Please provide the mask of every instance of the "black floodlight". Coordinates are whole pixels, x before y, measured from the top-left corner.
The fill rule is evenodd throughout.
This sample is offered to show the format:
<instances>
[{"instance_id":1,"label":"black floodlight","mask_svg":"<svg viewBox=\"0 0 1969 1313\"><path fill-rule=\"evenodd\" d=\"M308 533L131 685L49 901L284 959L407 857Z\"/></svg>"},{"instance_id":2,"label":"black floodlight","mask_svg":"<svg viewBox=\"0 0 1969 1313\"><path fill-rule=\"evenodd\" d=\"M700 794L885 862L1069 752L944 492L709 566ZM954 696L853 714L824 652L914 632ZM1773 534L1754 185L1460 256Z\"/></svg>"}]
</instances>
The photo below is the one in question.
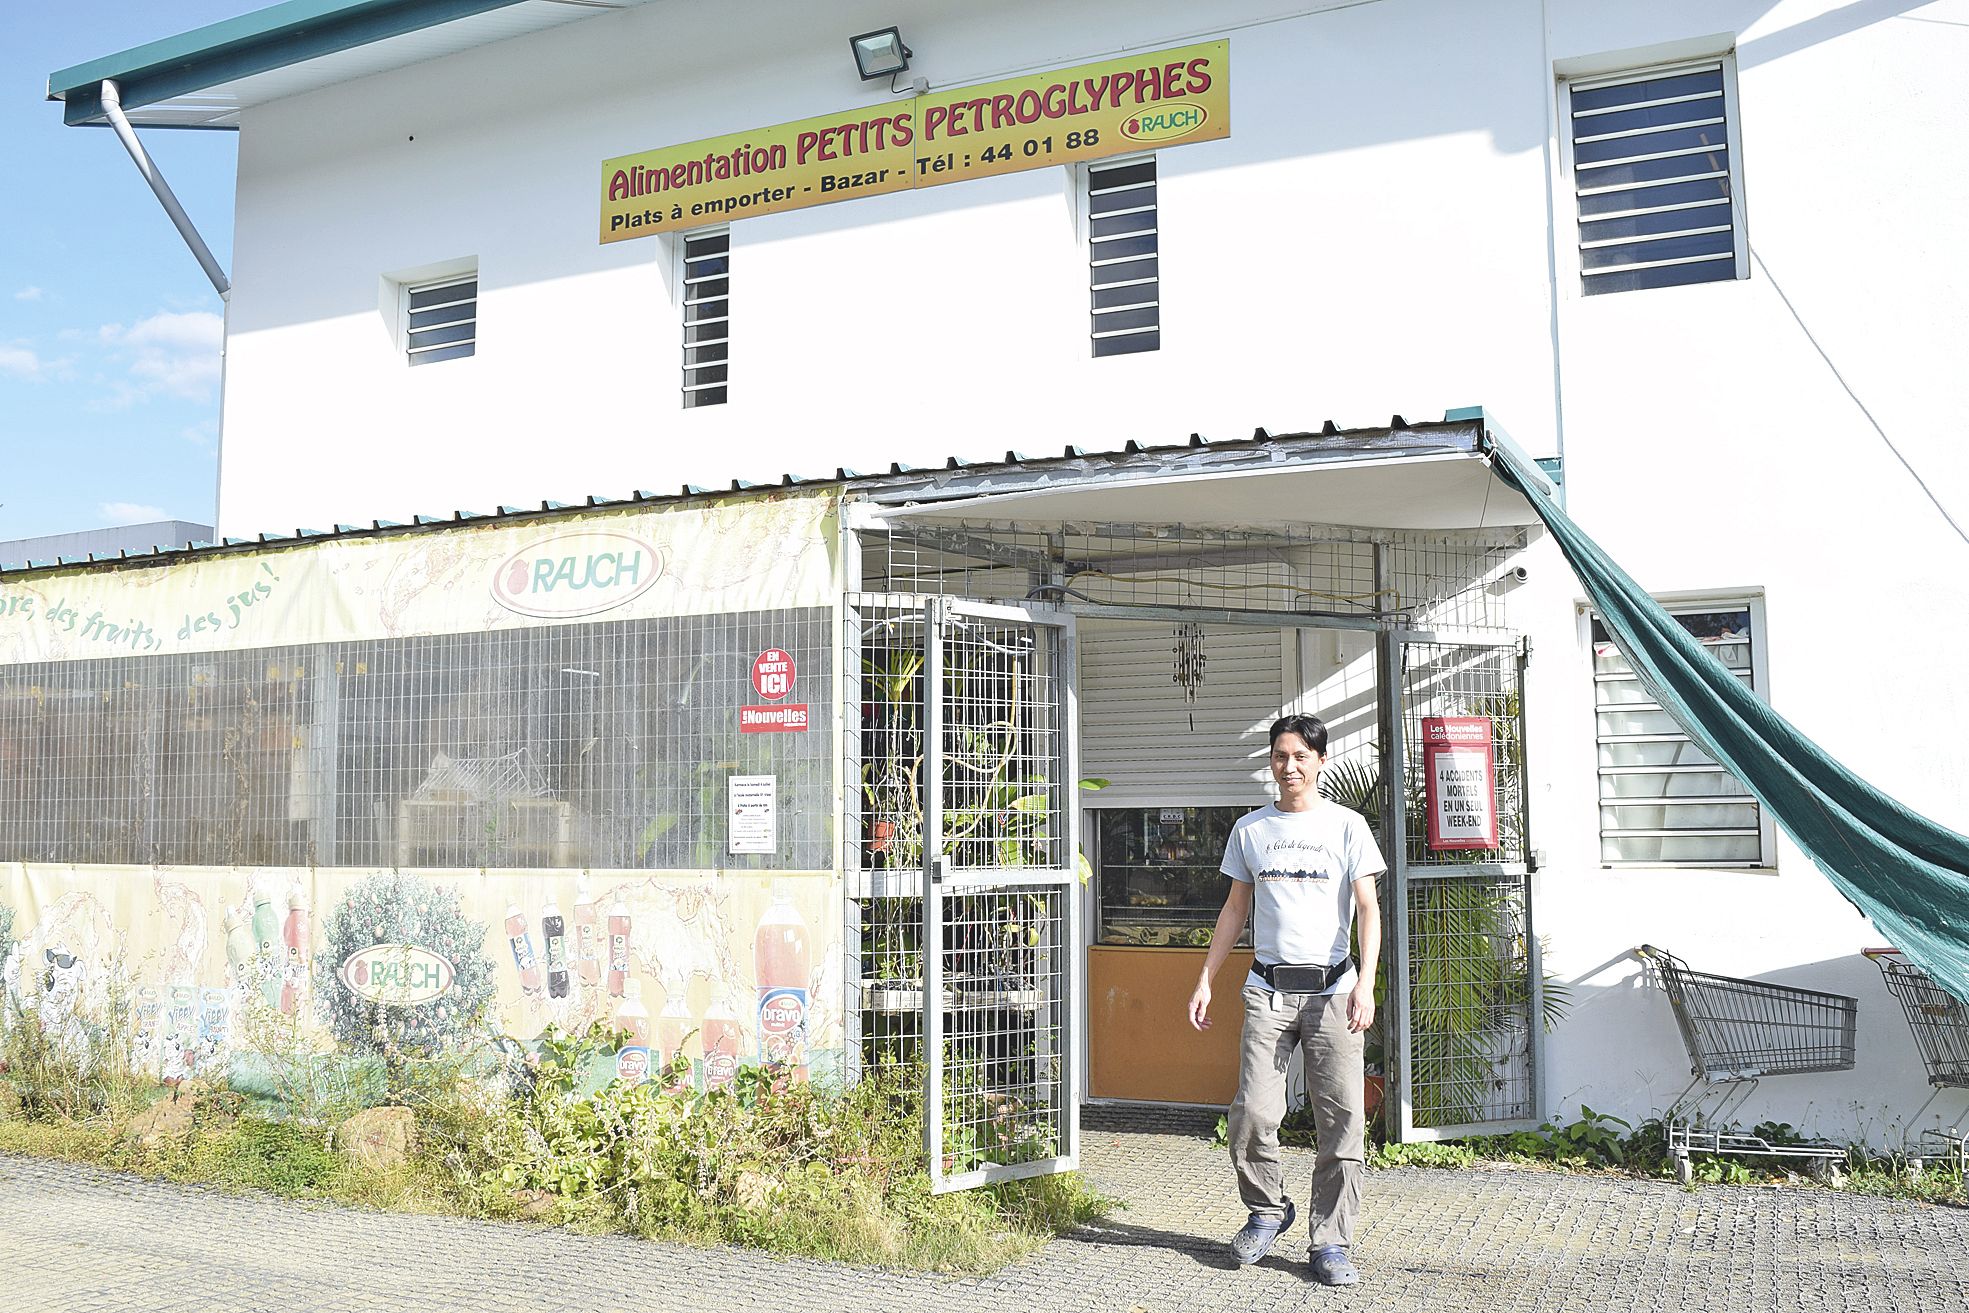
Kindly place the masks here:
<instances>
[{"instance_id":1,"label":"black floodlight","mask_svg":"<svg viewBox=\"0 0 1969 1313\"><path fill-rule=\"evenodd\" d=\"M903 42L898 27L892 26L851 38L851 47L861 78L867 80L893 76L907 69L912 53Z\"/></svg>"}]
</instances>

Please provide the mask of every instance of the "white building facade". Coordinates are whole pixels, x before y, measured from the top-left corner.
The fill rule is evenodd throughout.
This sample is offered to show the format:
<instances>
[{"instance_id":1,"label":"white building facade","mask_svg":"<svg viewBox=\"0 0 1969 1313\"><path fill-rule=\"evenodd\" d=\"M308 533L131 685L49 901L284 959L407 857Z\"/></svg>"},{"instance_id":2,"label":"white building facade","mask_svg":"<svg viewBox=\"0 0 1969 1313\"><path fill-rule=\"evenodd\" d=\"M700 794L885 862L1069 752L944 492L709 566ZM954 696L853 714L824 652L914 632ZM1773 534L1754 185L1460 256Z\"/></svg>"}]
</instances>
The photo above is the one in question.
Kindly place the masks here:
<instances>
[{"instance_id":1,"label":"white building facade","mask_svg":"<svg viewBox=\"0 0 1969 1313\"><path fill-rule=\"evenodd\" d=\"M964 5L636 4L600 14L531 0L252 73L129 108L139 127L196 112L241 133L217 527L223 535L748 480L1144 445L1436 419L1474 405L1558 473L1570 512L1638 581L1692 619L1776 707L1861 776L1943 824L1969 828L1962 568L1968 547L1937 507L1969 507L1969 467L1952 432L1968 409L1968 174L1959 163L1969 5L1776 0L1611 5L1574 0ZM1862 951L1878 936L1755 807L1695 763L1680 802L1657 768L1689 762L1657 715L1630 710L1559 555L1534 534L1505 602L1530 651L1522 692L1535 928L1572 1006L1543 1044L1540 1116L1569 1121L1583 1104L1636 1120L1665 1109L1690 1076L1668 1005L1630 953L1654 942L1703 969L1857 996L1854 1069L1764 1082L1734 1116L1879 1143L1962 1112L1931 1093L1903 1020ZM897 109L963 88L1220 42L1228 133L767 213L736 212L626 241L597 240L610 160L837 113ZM1371 648L1289 631L1226 641L1195 732L1176 717L1161 667L1130 685L1127 654L1165 663L1169 626L1107 635L1090 620L1080 650L1086 734L1114 791L1089 811L1245 804L1266 795L1247 755L1269 716L1340 690ZM894 80L858 78L845 38L898 21L912 61ZM1146 163L1121 186L1153 180L1152 227L1103 228L1103 174ZM1136 300L1102 294L1101 246L1115 232L1145 234ZM1162 746L1114 742L1096 696L1140 703ZM1360 524L1310 483L1304 524ZM1200 761L1192 788L1170 766L1187 751Z\"/></svg>"}]
</instances>

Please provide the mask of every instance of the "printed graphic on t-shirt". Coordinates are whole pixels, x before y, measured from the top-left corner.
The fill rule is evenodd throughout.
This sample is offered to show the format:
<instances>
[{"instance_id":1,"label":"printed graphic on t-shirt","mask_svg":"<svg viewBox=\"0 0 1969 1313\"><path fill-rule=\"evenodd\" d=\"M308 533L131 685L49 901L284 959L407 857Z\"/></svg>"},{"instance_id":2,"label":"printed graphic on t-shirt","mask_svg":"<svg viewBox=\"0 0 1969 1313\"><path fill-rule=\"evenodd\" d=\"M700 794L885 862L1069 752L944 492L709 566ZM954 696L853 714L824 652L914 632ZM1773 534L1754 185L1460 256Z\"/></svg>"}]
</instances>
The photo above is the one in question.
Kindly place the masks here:
<instances>
[{"instance_id":1,"label":"printed graphic on t-shirt","mask_svg":"<svg viewBox=\"0 0 1969 1313\"><path fill-rule=\"evenodd\" d=\"M1307 881L1326 883L1334 879L1334 869L1340 865L1337 856L1324 844L1297 838L1286 837L1273 839L1264 843L1264 864L1255 875L1258 882L1287 881Z\"/></svg>"}]
</instances>

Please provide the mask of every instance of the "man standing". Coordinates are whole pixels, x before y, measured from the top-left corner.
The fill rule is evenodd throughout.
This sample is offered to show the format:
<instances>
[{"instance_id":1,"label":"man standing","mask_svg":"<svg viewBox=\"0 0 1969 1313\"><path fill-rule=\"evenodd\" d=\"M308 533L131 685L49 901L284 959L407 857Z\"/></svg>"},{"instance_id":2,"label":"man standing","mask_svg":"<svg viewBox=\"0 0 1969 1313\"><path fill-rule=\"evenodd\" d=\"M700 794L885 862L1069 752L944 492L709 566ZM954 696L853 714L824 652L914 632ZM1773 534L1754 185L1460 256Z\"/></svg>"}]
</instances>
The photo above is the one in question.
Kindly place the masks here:
<instances>
[{"instance_id":1,"label":"man standing","mask_svg":"<svg viewBox=\"0 0 1969 1313\"><path fill-rule=\"evenodd\" d=\"M1297 1214L1285 1188L1278 1143L1289 1063L1295 1048L1303 1050L1306 1085L1315 1117L1318 1147L1309 1201L1312 1278L1328 1286L1353 1286L1360 1279L1348 1253L1358 1209L1364 1153L1363 1033L1372 1023L1381 927L1375 880L1387 869L1365 818L1320 796L1317 787L1329 736L1316 717L1293 715L1272 724L1270 764L1279 800L1238 820L1228 841L1221 869L1232 880L1188 1014L1198 1031L1211 1027L1212 982L1253 914L1256 962L1241 991L1245 1010L1238 1088L1228 1116L1230 1150L1248 1220L1232 1241L1232 1253L1242 1265L1261 1261ZM1350 934L1358 915L1360 956L1358 967L1349 955Z\"/></svg>"}]
</instances>

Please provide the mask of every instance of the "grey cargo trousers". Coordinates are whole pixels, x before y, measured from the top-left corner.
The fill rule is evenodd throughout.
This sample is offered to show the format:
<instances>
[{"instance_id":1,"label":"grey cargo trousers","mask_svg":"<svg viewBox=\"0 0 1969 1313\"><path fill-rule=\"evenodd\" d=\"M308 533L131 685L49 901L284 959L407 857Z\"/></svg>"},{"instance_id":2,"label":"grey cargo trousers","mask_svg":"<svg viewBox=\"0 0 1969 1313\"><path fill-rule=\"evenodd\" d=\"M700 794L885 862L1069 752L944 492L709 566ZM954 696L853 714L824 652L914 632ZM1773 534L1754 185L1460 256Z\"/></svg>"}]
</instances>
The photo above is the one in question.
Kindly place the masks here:
<instances>
[{"instance_id":1,"label":"grey cargo trousers","mask_svg":"<svg viewBox=\"0 0 1969 1313\"><path fill-rule=\"evenodd\" d=\"M1348 989L1325 995L1282 993L1248 984L1241 993L1245 1008L1238 1089L1228 1115L1230 1151L1244 1205L1254 1215L1277 1218L1283 1215L1287 1200L1277 1132L1284 1113L1287 1072L1295 1048L1303 1049L1307 1090L1314 1113L1318 1145L1307 1212L1312 1250L1329 1245L1351 1246L1359 1205L1364 1156L1363 1035L1347 1030Z\"/></svg>"}]
</instances>

